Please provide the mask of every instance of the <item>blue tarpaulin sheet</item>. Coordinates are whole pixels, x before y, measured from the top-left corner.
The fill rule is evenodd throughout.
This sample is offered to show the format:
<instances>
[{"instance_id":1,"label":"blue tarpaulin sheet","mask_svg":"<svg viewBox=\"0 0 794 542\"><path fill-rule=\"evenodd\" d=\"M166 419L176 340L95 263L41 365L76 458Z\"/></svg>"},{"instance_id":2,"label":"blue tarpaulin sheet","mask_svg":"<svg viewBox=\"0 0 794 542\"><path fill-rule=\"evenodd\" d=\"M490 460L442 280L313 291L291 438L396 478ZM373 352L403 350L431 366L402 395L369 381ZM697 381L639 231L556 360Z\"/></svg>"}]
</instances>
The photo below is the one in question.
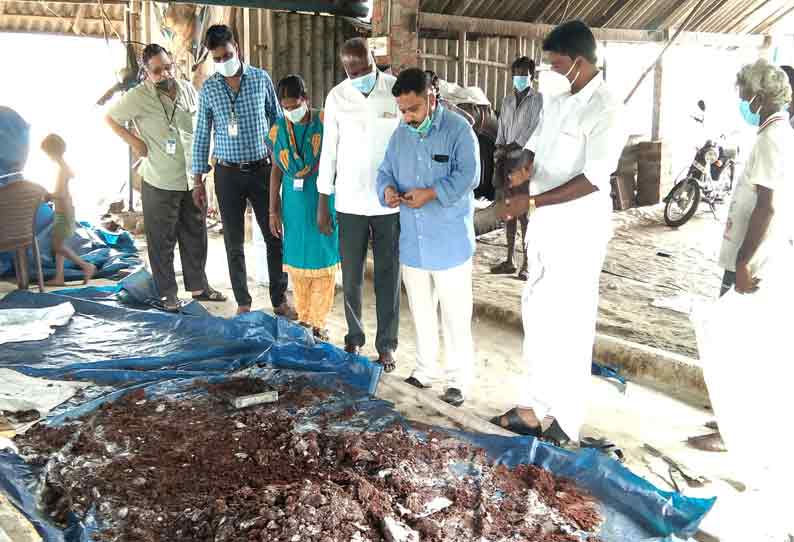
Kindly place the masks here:
<instances>
[{"instance_id":1,"label":"blue tarpaulin sheet","mask_svg":"<svg viewBox=\"0 0 794 542\"><path fill-rule=\"evenodd\" d=\"M62 291L56 294L12 293L0 302L0 308L39 308L71 301L76 311L71 323L42 342L4 344L0 360L0 367L11 368L31 376L89 381L105 386L100 393L85 397L80 404L68 404L52 413L47 423L55 424L86 414L103 402L114 400L132 389L143 388L149 393L175 396L196 378L221 379L234 372L246 368L286 378L291 374L310 375L320 388L345 385L346 401L356 401L357 410L364 413L365 424L354 429L376 431L401 418L388 403L373 398L381 370L378 365L324 343L317 342L302 328L258 311L231 319L168 313L124 306L114 300L114 288L88 288ZM599 536L604 542L665 540L693 536L715 500L693 499L660 490L595 449L573 452L556 448L529 437L506 437L455 432L457 436L485 449L493 460L511 466L534 463L557 475L573 479L601 502L605 521ZM35 502L38 472L10 452L0 452L0 487L48 541L79 542L91 540L91 517L76 521L66 532L56 528L42 516ZM338 403L330 402L322 408L340 408Z\"/></svg>"},{"instance_id":2,"label":"blue tarpaulin sheet","mask_svg":"<svg viewBox=\"0 0 794 542\"><path fill-rule=\"evenodd\" d=\"M92 226L89 222L80 222L73 236L65 244L82 258L97 267L96 278L111 278L117 276L123 270L140 267L144 264L139 256L132 237L129 233L123 230L116 233ZM51 236L53 225L53 210L49 204L42 204L37 214L35 227L39 244L44 278L49 279L55 275L55 261L51 246ZM12 275L15 273L13 265L13 254L9 252L0 252L0 276ZM83 276L82 271L68 259L65 263L65 277L67 281L81 280ZM29 247L28 256L31 276L36 276L35 259Z\"/></svg>"}]
</instances>

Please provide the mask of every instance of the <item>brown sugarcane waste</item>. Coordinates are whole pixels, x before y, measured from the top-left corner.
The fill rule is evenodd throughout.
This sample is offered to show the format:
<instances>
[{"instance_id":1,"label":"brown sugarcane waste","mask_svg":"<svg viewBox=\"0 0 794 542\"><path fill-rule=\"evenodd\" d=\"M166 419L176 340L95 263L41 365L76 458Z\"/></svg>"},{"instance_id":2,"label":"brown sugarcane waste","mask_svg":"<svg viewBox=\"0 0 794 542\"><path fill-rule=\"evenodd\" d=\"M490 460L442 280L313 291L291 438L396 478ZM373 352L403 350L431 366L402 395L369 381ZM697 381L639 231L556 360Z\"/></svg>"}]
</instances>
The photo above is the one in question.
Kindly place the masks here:
<instances>
[{"instance_id":1,"label":"brown sugarcane waste","mask_svg":"<svg viewBox=\"0 0 794 542\"><path fill-rule=\"evenodd\" d=\"M48 465L44 504L53 521L64 526L70 511L81 517L93 508L102 527L101 540L132 542L412 542L517 541L538 542L596 542L595 534L602 521L597 502L570 483L532 465L511 469L490 464L483 450L433 430L420 437L396 423L380 433L339 432L339 424L360 414L353 406L306 421L300 412L333 400L333 395L299 381L278 388L280 402L239 410L231 409L225 398L274 389L255 379L239 379L231 384L206 386L208 395L176 401L145 398L142 393L132 394L69 425L56 428L38 427L16 439L21 452L30 463Z\"/></svg>"}]
</instances>

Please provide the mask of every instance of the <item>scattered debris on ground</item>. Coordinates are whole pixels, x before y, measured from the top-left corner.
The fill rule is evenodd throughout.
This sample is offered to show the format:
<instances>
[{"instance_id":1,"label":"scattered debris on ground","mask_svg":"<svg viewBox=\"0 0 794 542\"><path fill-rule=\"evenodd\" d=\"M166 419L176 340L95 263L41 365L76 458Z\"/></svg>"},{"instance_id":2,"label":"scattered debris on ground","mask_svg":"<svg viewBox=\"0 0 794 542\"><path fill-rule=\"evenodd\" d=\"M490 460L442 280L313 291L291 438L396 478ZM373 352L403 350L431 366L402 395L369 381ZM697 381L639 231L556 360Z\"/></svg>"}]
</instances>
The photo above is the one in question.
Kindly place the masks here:
<instances>
[{"instance_id":1,"label":"scattered debris on ground","mask_svg":"<svg viewBox=\"0 0 794 542\"><path fill-rule=\"evenodd\" d=\"M253 378L206 386L208 393L198 398L173 401L133 393L70 424L56 428L37 427L16 440L25 459L47 469L44 503L55 522L64 527L71 512L81 517L93 509L102 528L102 540L126 542L260 541L285 542L462 542L466 541L593 542L602 520L597 503L569 482L531 465L514 469L488 464L484 451L439 432L418 434L396 424L379 433L339 433L339 424L359 414L353 403L334 414L314 418L316 429L300 433L295 426L301 411L328 404L333 395L299 381L275 388ZM243 396L277 390L279 401L242 410L230 407L228 395Z\"/></svg>"}]
</instances>

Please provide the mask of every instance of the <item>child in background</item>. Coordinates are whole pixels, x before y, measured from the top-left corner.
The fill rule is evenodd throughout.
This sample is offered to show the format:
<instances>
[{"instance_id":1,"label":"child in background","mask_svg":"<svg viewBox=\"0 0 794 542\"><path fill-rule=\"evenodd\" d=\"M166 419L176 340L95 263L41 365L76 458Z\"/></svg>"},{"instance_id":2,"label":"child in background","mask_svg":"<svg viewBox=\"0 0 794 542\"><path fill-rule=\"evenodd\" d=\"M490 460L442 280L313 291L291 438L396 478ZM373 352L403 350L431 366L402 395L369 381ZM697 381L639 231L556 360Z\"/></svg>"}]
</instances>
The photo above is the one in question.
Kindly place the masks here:
<instances>
[{"instance_id":1,"label":"child in background","mask_svg":"<svg viewBox=\"0 0 794 542\"><path fill-rule=\"evenodd\" d=\"M56 134L50 134L43 140L41 147L48 157L55 162L58 167L56 185L53 194L53 199L55 206L55 215L52 232L52 248L56 261L56 273L54 278L46 284L57 286L65 285L64 266L66 257L81 268L84 274L84 285L94 276L96 269L94 265L82 259L73 251L65 245L65 241L74 234L75 226L75 216L74 207L68 186L69 181L74 177L73 172L63 159L66 148L64 140Z\"/></svg>"}]
</instances>

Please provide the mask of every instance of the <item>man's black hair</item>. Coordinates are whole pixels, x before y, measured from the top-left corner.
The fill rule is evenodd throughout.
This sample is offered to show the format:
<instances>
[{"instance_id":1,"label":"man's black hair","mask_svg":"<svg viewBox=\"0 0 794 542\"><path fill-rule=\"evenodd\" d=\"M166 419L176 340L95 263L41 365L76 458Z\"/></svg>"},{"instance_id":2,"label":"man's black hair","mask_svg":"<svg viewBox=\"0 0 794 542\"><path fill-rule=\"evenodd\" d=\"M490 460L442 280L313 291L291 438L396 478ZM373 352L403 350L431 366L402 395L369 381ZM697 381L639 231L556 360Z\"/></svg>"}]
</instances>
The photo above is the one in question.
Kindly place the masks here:
<instances>
[{"instance_id":1,"label":"man's black hair","mask_svg":"<svg viewBox=\"0 0 794 542\"><path fill-rule=\"evenodd\" d=\"M292 74L283 78L278 82L277 89L277 95L279 100L284 98L305 99L307 95L304 81L300 75Z\"/></svg>"},{"instance_id":2,"label":"man's black hair","mask_svg":"<svg viewBox=\"0 0 794 542\"><path fill-rule=\"evenodd\" d=\"M206 31L205 45L207 49L212 50L220 47L224 47L229 43L235 43L234 36L230 28L226 25L213 25Z\"/></svg>"},{"instance_id":3,"label":"man's black hair","mask_svg":"<svg viewBox=\"0 0 794 542\"><path fill-rule=\"evenodd\" d=\"M392 89L392 93L395 98L411 92L415 93L419 95L424 95L432 86L431 80L427 73L419 68L409 68L400 72Z\"/></svg>"},{"instance_id":4,"label":"man's black hair","mask_svg":"<svg viewBox=\"0 0 794 542\"><path fill-rule=\"evenodd\" d=\"M525 55L514 60L511 66L511 70L524 69L528 70L530 76L534 76L536 67L534 61Z\"/></svg>"},{"instance_id":5,"label":"man's black hair","mask_svg":"<svg viewBox=\"0 0 794 542\"><path fill-rule=\"evenodd\" d=\"M149 60L158 55L164 53L169 56L170 56L169 52L164 48L158 44L153 43L146 46L143 51L142 56L142 60L144 65L148 65Z\"/></svg>"},{"instance_id":6,"label":"man's black hair","mask_svg":"<svg viewBox=\"0 0 794 542\"><path fill-rule=\"evenodd\" d=\"M595 38L590 28L583 21L573 20L561 24L552 30L546 37L543 42L543 51L555 53L568 56L574 60L580 56L592 64L597 64L597 46Z\"/></svg>"}]
</instances>

